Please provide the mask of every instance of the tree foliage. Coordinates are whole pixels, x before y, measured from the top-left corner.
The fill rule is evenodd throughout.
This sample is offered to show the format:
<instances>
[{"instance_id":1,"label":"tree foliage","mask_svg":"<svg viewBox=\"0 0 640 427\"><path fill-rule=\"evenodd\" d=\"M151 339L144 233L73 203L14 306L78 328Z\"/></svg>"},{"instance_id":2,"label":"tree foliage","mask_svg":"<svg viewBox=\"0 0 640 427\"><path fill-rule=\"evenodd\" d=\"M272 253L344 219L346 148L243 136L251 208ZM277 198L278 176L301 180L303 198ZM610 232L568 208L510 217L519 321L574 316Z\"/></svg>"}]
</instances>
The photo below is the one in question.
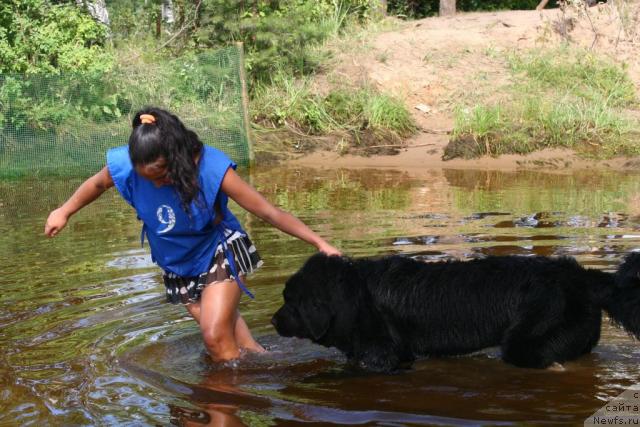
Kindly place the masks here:
<instances>
[{"instance_id":1,"label":"tree foliage","mask_svg":"<svg viewBox=\"0 0 640 427\"><path fill-rule=\"evenodd\" d=\"M234 42L243 42L246 54L246 64L251 78L257 80L268 80L275 68L284 69L295 74L308 73L316 68L318 61L310 53L308 47L321 41L341 30L343 26L355 19L365 19L369 11L369 0L197 0L189 2L182 0L172 0L174 22L162 21L162 1L150 2L148 7L122 0L115 0L111 4L114 34L122 40L122 36L141 38L156 37L155 45L169 49L173 54L178 56L190 51L200 51L227 45Z\"/></svg>"},{"instance_id":2,"label":"tree foliage","mask_svg":"<svg viewBox=\"0 0 640 427\"><path fill-rule=\"evenodd\" d=\"M0 73L23 73L32 74L37 73L56 74L62 71L89 72L104 70L112 65L112 57L102 49L108 38L108 29L95 21L89 14L74 5L62 4L53 4L45 0L3 0L0 4Z\"/></svg>"}]
</instances>

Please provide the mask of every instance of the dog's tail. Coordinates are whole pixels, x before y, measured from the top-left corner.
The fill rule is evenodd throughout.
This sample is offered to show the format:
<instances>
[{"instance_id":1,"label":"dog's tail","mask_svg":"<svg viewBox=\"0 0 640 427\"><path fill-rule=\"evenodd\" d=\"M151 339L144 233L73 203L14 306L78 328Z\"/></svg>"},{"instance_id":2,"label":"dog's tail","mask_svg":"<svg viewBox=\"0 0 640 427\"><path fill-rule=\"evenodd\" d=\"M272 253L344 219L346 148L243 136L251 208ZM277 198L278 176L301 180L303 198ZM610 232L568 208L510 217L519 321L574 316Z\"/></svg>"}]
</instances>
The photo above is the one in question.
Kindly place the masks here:
<instances>
[{"instance_id":1,"label":"dog's tail","mask_svg":"<svg viewBox=\"0 0 640 427\"><path fill-rule=\"evenodd\" d=\"M631 252L625 259L613 276L613 284L607 287L601 287L600 296L600 301L603 308L607 312L614 323L622 327L636 338L640 339L640 252Z\"/></svg>"}]
</instances>

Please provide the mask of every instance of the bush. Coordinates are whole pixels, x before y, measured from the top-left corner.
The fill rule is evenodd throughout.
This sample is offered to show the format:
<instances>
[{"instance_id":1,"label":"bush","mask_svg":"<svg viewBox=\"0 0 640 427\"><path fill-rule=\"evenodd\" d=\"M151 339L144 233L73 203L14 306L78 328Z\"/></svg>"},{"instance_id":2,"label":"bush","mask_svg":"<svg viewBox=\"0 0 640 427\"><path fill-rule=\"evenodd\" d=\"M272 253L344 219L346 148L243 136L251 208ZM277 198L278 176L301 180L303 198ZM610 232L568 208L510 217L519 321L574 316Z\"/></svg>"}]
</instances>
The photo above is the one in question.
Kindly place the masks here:
<instances>
[{"instance_id":1,"label":"bush","mask_svg":"<svg viewBox=\"0 0 640 427\"><path fill-rule=\"evenodd\" d=\"M110 69L113 64L113 57L102 48L108 38L108 29L95 21L88 13L73 5L53 5L44 0L4 0L0 5L0 73L46 74L57 74L64 71L85 72L98 72Z\"/></svg>"},{"instance_id":2,"label":"bush","mask_svg":"<svg viewBox=\"0 0 640 427\"><path fill-rule=\"evenodd\" d=\"M308 74L318 69L319 61L310 51L308 47L319 43L340 31L349 18L364 18L368 12L369 0L333 1L306 1L300 0L247 2L236 0L208 0L203 3L199 16L198 26L191 32L189 41L196 49L223 46L231 42L242 41L246 52L246 65L249 75L253 81L269 81L274 69L284 69L291 74L300 75Z\"/></svg>"}]
</instances>

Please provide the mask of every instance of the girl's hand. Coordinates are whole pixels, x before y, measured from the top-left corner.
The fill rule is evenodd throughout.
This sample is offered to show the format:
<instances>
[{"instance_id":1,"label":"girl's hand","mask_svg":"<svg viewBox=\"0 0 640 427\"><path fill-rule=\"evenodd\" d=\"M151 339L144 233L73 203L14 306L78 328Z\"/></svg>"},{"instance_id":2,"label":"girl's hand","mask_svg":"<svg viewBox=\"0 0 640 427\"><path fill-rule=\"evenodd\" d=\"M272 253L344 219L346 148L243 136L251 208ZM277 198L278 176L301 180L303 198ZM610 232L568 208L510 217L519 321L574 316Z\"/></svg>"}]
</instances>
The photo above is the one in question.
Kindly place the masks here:
<instances>
[{"instance_id":1,"label":"girl's hand","mask_svg":"<svg viewBox=\"0 0 640 427\"><path fill-rule=\"evenodd\" d=\"M329 244L325 242L318 246L318 250L330 256L341 256L342 254L338 249Z\"/></svg>"},{"instance_id":2,"label":"girl's hand","mask_svg":"<svg viewBox=\"0 0 640 427\"><path fill-rule=\"evenodd\" d=\"M48 217L46 222L44 231L45 235L49 237L53 237L59 233L63 229L67 223L69 216L67 213L60 208L58 208L51 212Z\"/></svg>"},{"instance_id":3,"label":"girl's hand","mask_svg":"<svg viewBox=\"0 0 640 427\"><path fill-rule=\"evenodd\" d=\"M55 237L65 226L69 218L79 210L95 200L108 189L114 186L113 180L107 167L105 166L97 173L83 182L74 193L60 208L56 209L50 213L45 225L44 234L49 237Z\"/></svg>"}]
</instances>

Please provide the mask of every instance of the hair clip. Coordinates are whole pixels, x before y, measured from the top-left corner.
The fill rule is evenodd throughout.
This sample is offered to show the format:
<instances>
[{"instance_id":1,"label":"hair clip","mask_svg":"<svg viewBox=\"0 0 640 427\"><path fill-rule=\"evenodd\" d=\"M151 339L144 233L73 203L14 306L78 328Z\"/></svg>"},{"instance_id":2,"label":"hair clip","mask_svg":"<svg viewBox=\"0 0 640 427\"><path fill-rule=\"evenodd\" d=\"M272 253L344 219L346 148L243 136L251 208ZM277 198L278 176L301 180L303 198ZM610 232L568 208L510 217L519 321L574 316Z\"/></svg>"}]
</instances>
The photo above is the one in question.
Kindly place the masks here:
<instances>
[{"instance_id":1,"label":"hair clip","mask_svg":"<svg viewBox=\"0 0 640 427\"><path fill-rule=\"evenodd\" d=\"M153 115L149 114L141 114L139 117L141 124L154 124L156 123L156 119Z\"/></svg>"}]
</instances>

